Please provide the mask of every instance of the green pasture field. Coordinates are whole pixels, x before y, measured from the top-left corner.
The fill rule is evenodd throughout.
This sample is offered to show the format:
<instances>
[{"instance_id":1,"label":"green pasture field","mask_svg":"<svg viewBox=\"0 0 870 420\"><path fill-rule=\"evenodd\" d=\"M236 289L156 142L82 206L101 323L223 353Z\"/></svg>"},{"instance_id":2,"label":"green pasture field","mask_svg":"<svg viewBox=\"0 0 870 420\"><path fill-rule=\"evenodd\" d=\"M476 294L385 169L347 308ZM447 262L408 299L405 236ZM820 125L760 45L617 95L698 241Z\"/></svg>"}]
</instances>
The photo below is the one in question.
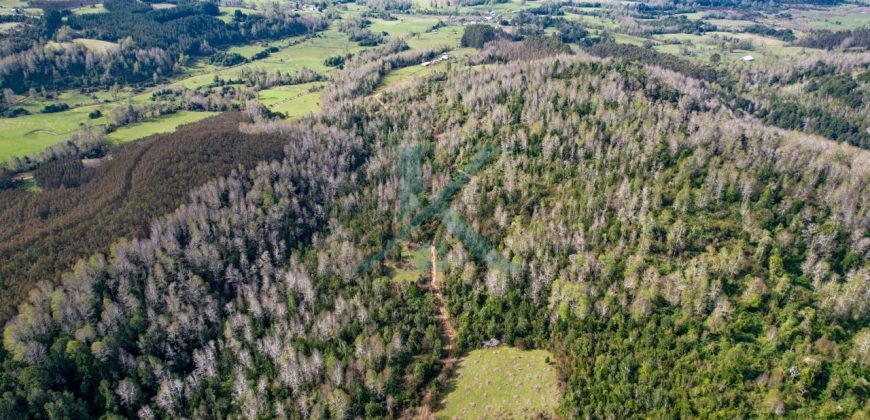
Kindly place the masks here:
<instances>
[{"instance_id":1,"label":"green pasture field","mask_svg":"<svg viewBox=\"0 0 870 420\"><path fill-rule=\"evenodd\" d=\"M755 22L745 20L723 19L709 19L705 21L713 25L720 29L740 29L751 25Z\"/></svg>"},{"instance_id":2,"label":"green pasture field","mask_svg":"<svg viewBox=\"0 0 870 420\"><path fill-rule=\"evenodd\" d=\"M117 43L106 41L94 39L84 38L79 38L74 40L71 42L82 45L92 51L104 53L109 52L120 47Z\"/></svg>"},{"instance_id":3,"label":"green pasture field","mask_svg":"<svg viewBox=\"0 0 870 420\"><path fill-rule=\"evenodd\" d=\"M277 87L260 91L258 94L260 102L274 112L279 112L284 114L289 118L297 118L318 111L320 106L319 101L322 90L325 84L322 82L312 82L303 84Z\"/></svg>"},{"instance_id":4,"label":"green pasture field","mask_svg":"<svg viewBox=\"0 0 870 420\"><path fill-rule=\"evenodd\" d=\"M727 32L711 32L704 35L684 34L670 34L654 35L655 43L654 48L658 51L696 60L707 61L713 53L717 53L721 56L723 61L738 61L746 55L752 55L756 60L765 61L771 61L783 57L803 54L811 50L806 48L792 46L781 40L754 34ZM753 50L736 49L732 50L722 50L719 45L720 41L730 38L753 41ZM668 43L669 39L681 42L677 44Z\"/></svg>"},{"instance_id":5,"label":"green pasture field","mask_svg":"<svg viewBox=\"0 0 870 420\"><path fill-rule=\"evenodd\" d=\"M50 100L27 98L14 105L27 109L32 115L0 119L0 124L4 129L0 134L0 163L14 156L33 155L52 145L65 140L83 124L106 124L105 116L91 121L87 114L99 108L104 114L127 99L136 104L150 102L150 91L134 95L131 89L122 89L116 96L105 90L97 92L93 96L74 90L61 92L56 99ZM267 59L244 65L263 68L268 71L297 71L307 66L318 72L332 70L323 65L324 59L330 55L357 51L363 48L347 39L346 35L335 30L329 30L321 37L311 39L299 45L288 46L297 37L273 43L282 50ZM183 112L121 128L108 137L115 141L128 141L155 133L173 131L178 125L196 121L212 115L208 113ZM174 84L193 88L211 83L216 73L226 76L236 75L239 67L225 69L203 63L197 63L186 70L187 74L197 74L180 80ZM278 112L284 112L291 116L301 116L318 108L320 92L303 95L293 101L289 101L276 105ZM42 108L53 103L65 103L72 108L59 113L41 114ZM89 47L105 47L109 44L94 40L78 41L90 43ZM253 47L260 51L262 47Z\"/></svg>"},{"instance_id":6,"label":"green pasture field","mask_svg":"<svg viewBox=\"0 0 870 420\"><path fill-rule=\"evenodd\" d=\"M268 47L269 43L254 43L252 44L233 46L226 50L230 53L235 53L240 55L246 58L250 59L256 54L260 52Z\"/></svg>"},{"instance_id":7,"label":"green pasture field","mask_svg":"<svg viewBox=\"0 0 870 420\"><path fill-rule=\"evenodd\" d=\"M46 99L35 97L27 97L13 104L12 107L20 107L25 109L32 114L40 113L46 105L63 103L72 108L84 106L100 105L121 100L128 97L133 93L128 89L118 91L117 95L112 94L109 90L100 90L90 94L84 94L77 90L73 90L61 91L54 99ZM0 121L5 121L1 118Z\"/></svg>"},{"instance_id":8,"label":"green pasture field","mask_svg":"<svg viewBox=\"0 0 870 420\"><path fill-rule=\"evenodd\" d=\"M543 1L532 1L512 0L502 3L492 3L473 6L457 7L454 2L447 0L412 0L412 9L416 11L430 11L434 10L447 14L477 14L483 12L487 12L491 10L503 14L535 7L543 3Z\"/></svg>"},{"instance_id":9,"label":"green pasture field","mask_svg":"<svg viewBox=\"0 0 870 420\"><path fill-rule=\"evenodd\" d=\"M846 4L842 6L823 8L817 8L792 11L793 19L789 20L778 20L781 25L786 26L790 26L800 30L821 29L835 30L852 29L870 25L870 6L863 5Z\"/></svg>"},{"instance_id":10,"label":"green pasture field","mask_svg":"<svg viewBox=\"0 0 870 420\"><path fill-rule=\"evenodd\" d=\"M174 131L178 126L191 123L196 122L217 114L216 112L202 112L180 111L179 112L140 122L122 127L106 136L115 143L121 143L134 140L158 133L166 133Z\"/></svg>"},{"instance_id":11,"label":"green pasture field","mask_svg":"<svg viewBox=\"0 0 870 420\"><path fill-rule=\"evenodd\" d=\"M400 38L413 33L422 33L436 24L441 19L436 16L400 15L395 15L397 19L395 20L371 19L372 23L369 29L376 32L387 32L391 36Z\"/></svg>"},{"instance_id":12,"label":"green pasture field","mask_svg":"<svg viewBox=\"0 0 870 420\"><path fill-rule=\"evenodd\" d=\"M106 105L78 106L66 111L47 114L38 113L12 118L7 118L0 120L0 155L0 162L8 160L15 156L35 155L53 145L66 140L82 125L103 125L107 123L105 115L111 107ZM126 142L157 133L173 131L179 125L198 121L214 114L209 112L191 112L183 111L177 113L123 127L108 135L109 139L116 142ZM89 118L88 113L98 109L104 112L104 116L94 119Z\"/></svg>"},{"instance_id":13,"label":"green pasture field","mask_svg":"<svg viewBox=\"0 0 870 420\"><path fill-rule=\"evenodd\" d=\"M78 15L94 14L101 13L105 13L109 11L101 4L96 4L92 5L84 6L72 9L72 13Z\"/></svg>"},{"instance_id":14,"label":"green pasture field","mask_svg":"<svg viewBox=\"0 0 870 420\"><path fill-rule=\"evenodd\" d=\"M393 70L385 76L377 90L378 93L385 91L389 88L403 82L417 77L421 77L432 73L437 70L442 71L448 69L448 63L455 63L460 59L469 55L473 54L477 51L472 48L457 48L446 52L450 55L450 60L446 61L440 61L432 65L425 67L421 65L413 65Z\"/></svg>"},{"instance_id":15,"label":"green pasture field","mask_svg":"<svg viewBox=\"0 0 870 420\"><path fill-rule=\"evenodd\" d=\"M593 29L603 29L614 30L619 28L619 25L611 19L606 17L575 14L566 12L564 16L566 19L581 22L588 28Z\"/></svg>"},{"instance_id":16,"label":"green pasture field","mask_svg":"<svg viewBox=\"0 0 870 420\"><path fill-rule=\"evenodd\" d=\"M676 15L679 16L684 16L689 19L692 20L699 20L703 19L703 18L706 13L704 12L693 12L689 13L683 13Z\"/></svg>"},{"instance_id":17,"label":"green pasture field","mask_svg":"<svg viewBox=\"0 0 870 420\"><path fill-rule=\"evenodd\" d=\"M648 39L632 35L625 34L619 33L611 33L617 43L628 44L642 46ZM654 44L657 42L653 40Z\"/></svg>"},{"instance_id":18,"label":"green pasture field","mask_svg":"<svg viewBox=\"0 0 870 420\"><path fill-rule=\"evenodd\" d=\"M407 44L413 49L430 49L445 46L449 48L458 47L463 33L463 28L460 26L445 26L429 32L423 32L413 35L406 39Z\"/></svg>"},{"instance_id":19,"label":"green pasture field","mask_svg":"<svg viewBox=\"0 0 870 420\"><path fill-rule=\"evenodd\" d=\"M100 106L86 106L49 114L35 114L22 116L15 118L7 118L0 120L0 162L6 161L14 156L33 155L40 152L46 148L67 139L78 129L81 124L106 124L104 116L93 120L88 117L88 113L100 108Z\"/></svg>"},{"instance_id":20,"label":"green pasture field","mask_svg":"<svg viewBox=\"0 0 870 420\"><path fill-rule=\"evenodd\" d=\"M460 8L460 12L467 10L477 12L485 12L491 10L499 13L519 11L536 7L545 4L547 1L533 1L511 0L504 3L484 4Z\"/></svg>"},{"instance_id":21,"label":"green pasture field","mask_svg":"<svg viewBox=\"0 0 870 420\"><path fill-rule=\"evenodd\" d=\"M118 48L118 44L113 42L86 38L80 38L67 42L57 42L53 41L46 44L46 50L53 49L64 49L74 46L71 44L78 44L83 46L92 51L100 53L105 53Z\"/></svg>"},{"instance_id":22,"label":"green pasture field","mask_svg":"<svg viewBox=\"0 0 870 420\"><path fill-rule=\"evenodd\" d=\"M443 407L435 413L436 419L475 419L532 418L537 414L554 415L560 399L556 369L546 362L554 357L548 352L543 350L524 351L511 347L498 347L487 349L475 350L459 361L456 377L452 381L453 390L443 399Z\"/></svg>"},{"instance_id":23,"label":"green pasture field","mask_svg":"<svg viewBox=\"0 0 870 420\"><path fill-rule=\"evenodd\" d=\"M426 271L430 270L429 261L429 245L421 245L415 249L411 247L406 243L402 243L401 260L399 263L388 263L390 274L390 280L398 282L406 282L413 283L417 281Z\"/></svg>"},{"instance_id":24,"label":"green pasture field","mask_svg":"<svg viewBox=\"0 0 870 420\"><path fill-rule=\"evenodd\" d=\"M186 78L174 83L174 85L192 88L206 85L212 82L216 73L226 78L236 75L243 68L259 68L269 72L279 71L292 73L307 68L320 72L328 72L334 70L324 65L324 60L329 56L341 54L353 53L365 49L356 43L349 40L346 34L340 32L333 27L319 34L322 36L312 38L296 45L289 45L300 37L295 37L271 43L271 45L278 47L279 51L264 59L228 68L221 69L213 66L210 67L216 70Z\"/></svg>"},{"instance_id":25,"label":"green pasture field","mask_svg":"<svg viewBox=\"0 0 870 420\"><path fill-rule=\"evenodd\" d=\"M660 44L653 46L657 51L672 54L679 57L704 62L708 62L713 53L718 53L723 62L741 61L742 57L749 55L753 56L756 61L767 61L774 60L779 57L788 56L802 53L805 49L799 47L779 46L774 46L760 47L753 50L745 50L735 49L731 51L725 50L721 50L716 46L708 44ZM689 53L688 55L684 54L684 47Z\"/></svg>"}]
</instances>

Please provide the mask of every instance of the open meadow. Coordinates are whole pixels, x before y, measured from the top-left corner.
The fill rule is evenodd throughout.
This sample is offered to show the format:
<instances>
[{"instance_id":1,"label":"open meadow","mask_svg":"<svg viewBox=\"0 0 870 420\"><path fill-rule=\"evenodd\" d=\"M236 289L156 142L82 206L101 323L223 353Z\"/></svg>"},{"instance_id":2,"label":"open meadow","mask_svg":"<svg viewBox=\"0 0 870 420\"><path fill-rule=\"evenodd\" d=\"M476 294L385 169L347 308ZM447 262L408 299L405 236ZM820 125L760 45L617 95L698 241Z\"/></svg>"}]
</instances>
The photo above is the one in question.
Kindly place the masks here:
<instances>
[{"instance_id":1,"label":"open meadow","mask_svg":"<svg viewBox=\"0 0 870 420\"><path fill-rule=\"evenodd\" d=\"M261 90L258 94L260 102L274 112L282 113L289 118L297 118L319 110L319 99L325 84L321 82L313 82L303 84L284 86Z\"/></svg>"},{"instance_id":2,"label":"open meadow","mask_svg":"<svg viewBox=\"0 0 870 420\"><path fill-rule=\"evenodd\" d=\"M100 108L99 105L80 107L61 112L46 114L41 113L4 119L0 123L3 128L0 132L0 161L5 161L15 156L33 155L52 145L67 139L78 129L80 125L85 123L98 124L105 123L105 118L101 117L93 120L88 117L89 113Z\"/></svg>"},{"instance_id":3,"label":"open meadow","mask_svg":"<svg viewBox=\"0 0 870 420\"><path fill-rule=\"evenodd\" d=\"M390 278L392 281L413 283L419 280L423 273L430 269L429 256L429 249L428 245L421 245L413 247L404 242L401 246L401 259L398 261L386 263L390 273Z\"/></svg>"},{"instance_id":4,"label":"open meadow","mask_svg":"<svg viewBox=\"0 0 870 420\"><path fill-rule=\"evenodd\" d=\"M530 418L536 415L553 415L560 399L556 369L547 362L553 360L552 354L544 350L530 350L526 351L511 347L497 347L472 351L458 362L458 368L450 387L451 391L442 401L443 406L436 414L436 419L485 419Z\"/></svg>"},{"instance_id":5,"label":"open meadow","mask_svg":"<svg viewBox=\"0 0 870 420\"><path fill-rule=\"evenodd\" d=\"M217 114L216 112L202 112L180 111L175 113L162 116L142 121L119 128L108 135L108 139L116 143L121 143L130 141L160 133L167 133L175 131L181 125L193 123Z\"/></svg>"}]
</instances>

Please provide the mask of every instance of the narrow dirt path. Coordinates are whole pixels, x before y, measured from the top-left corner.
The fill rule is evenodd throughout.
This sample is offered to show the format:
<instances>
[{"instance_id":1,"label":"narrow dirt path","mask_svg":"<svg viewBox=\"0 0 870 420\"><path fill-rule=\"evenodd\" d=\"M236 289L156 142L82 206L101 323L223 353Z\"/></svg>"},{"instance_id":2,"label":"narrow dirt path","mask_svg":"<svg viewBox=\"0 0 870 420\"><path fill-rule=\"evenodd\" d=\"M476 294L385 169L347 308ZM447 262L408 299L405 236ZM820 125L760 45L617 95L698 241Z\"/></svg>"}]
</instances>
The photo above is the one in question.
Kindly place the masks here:
<instances>
[{"instance_id":1,"label":"narrow dirt path","mask_svg":"<svg viewBox=\"0 0 870 420\"><path fill-rule=\"evenodd\" d=\"M441 279L437 270L437 254L433 244L430 248L431 279L429 286L434 296L436 305L438 309L438 317L444 339L443 349L446 355L442 361L443 366L436 380L446 385L455 367L457 360L453 353L454 349L454 342L456 335L441 289ZM416 409L416 413L402 418L426 419L434 419L433 412L437 403L436 398L444 397L435 395L431 387L423 397L421 406Z\"/></svg>"},{"instance_id":2,"label":"narrow dirt path","mask_svg":"<svg viewBox=\"0 0 870 420\"><path fill-rule=\"evenodd\" d=\"M449 314L446 307L440 286L440 281L437 270L437 255L434 245L430 246L431 273L432 277L431 286L439 312L439 318L446 341L445 345L445 349L448 353L452 351L454 346L454 341L456 334Z\"/></svg>"}]
</instances>

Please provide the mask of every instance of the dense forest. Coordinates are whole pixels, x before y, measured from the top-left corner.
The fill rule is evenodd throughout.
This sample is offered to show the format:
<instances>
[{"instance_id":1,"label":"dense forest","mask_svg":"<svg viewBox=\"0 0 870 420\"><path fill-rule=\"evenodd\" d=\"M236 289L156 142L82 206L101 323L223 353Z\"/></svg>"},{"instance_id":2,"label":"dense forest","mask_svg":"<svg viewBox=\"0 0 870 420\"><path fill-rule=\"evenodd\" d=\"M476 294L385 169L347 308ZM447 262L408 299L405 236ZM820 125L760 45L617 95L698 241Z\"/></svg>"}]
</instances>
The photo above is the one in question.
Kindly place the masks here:
<instances>
[{"instance_id":1,"label":"dense forest","mask_svg":"<svg viewBox=\"0 0 870 420\"><path fill-rule=\"evenodd\" d=\"M843 48L854 48L866 50L870 48L870 28L858 28L853 30L843 30L839 31L821 30L812 31L809 35L800 39L799 44L806 47L826 49Z\"/></svg>"},{"instance_id":2,"label":"dense forest","mask_svg":"<svg viewBox=\"0 0 870 420\"><path fill-rule=\"evenodd\" d=\"M249 15L239 14L228 24L215 17L220 12L215 4L208 2L191 2L167 9L152 9L151 5L137 0L112 0L104 3L109 13L103 13L67 16L64 27L83 37L118 43L118 47L108 51L95 51L76 43L49 43L62 24L60 12L51 10L39 25L43 32L39 37L30 26L10 38L27 40L25 48L13 41L5 41L10 51L0 59L0 88L20 94L30 90L107 87L117 84L155 83L180 70L180 66L190 57L208 55L227 45L264 39L273 39L306 34L322 29L326 24L318 17L293 15L285 12L266 15ZM34 39L43 41L33 45ZM55 22L49 15L57 17Z\"/></svg>"},{"instance_id":3,"label":"dense forest","mask_svg":"<svg viewBox=\"0 0 870 420\"><path fill-rule=\"evenodd\" d=\"M465 375L462 364L483 351L537 350L557 392L547 410L517 417L592 418L868 418L870 409L870 29L828 20L853 6L824 10L840 0L800 0L807 8L781 8L786 1L718 0L608 3L561 1L538 3L474 0L418 2L391 0L251 4L247 2L104 0L102 9L69 11L75 3L36 1L43 13L0 16L0 116L82 117L66 142L0 164L0 318L0 418L195 418L430 418L461 390L456 377L490 385L490 378ZM167 123L181 111L211 111L223 114L129 143L112 144L122 125ZM314 113L288 120L298 103ZM488 404L480 404L494 417L509 417Z\"/></svg>"},{"instance_id":4,"label":"dense forest","mask_svg":"<svg viewBox=\"0 0 870 420\"><path fill-rule=\"evenodd\" d=\"M122 237L141 237L147 234L151 219L170 211L185 201L190 190L213 178L240 167L249 167L262 160L280 157L284 140L273 136L249 136L238 133L238 124L245 118L237 113L226 115L179 129L176 133L155 136L143 141L109 150L111 158L103 159L98 167L83 168L77 155L62 155L37 166L35 175L46 189L38 194L12 189L0 191L0 222L5 227L0 234L0 276L4 293L0 302L0 317L6 320L17 304L38 281L57 278L77 260L97 252L107 252L113 242ZM79 168L75 176L63 170Z\"/></svg>"},{"instance_id":5,"label":"dense forest","mask_svg":"<svg viewBox=\"0 0 870 420\"><path fill-rule=\"evenodd\" d=\"M4 345L11 353L1 385L5 394L0 406L5 418L17 411L34 416L82 416L111 413L148 418L156 416L220 417L232 411L245 417L304 416L343 418L351 415L386 416L419 402L419 387L438 370L440 341L431 298L410 284L395 285L373 273L358 273L366 241L376 245L388 232L365 228L362 239L338 222L363 214L381 214L373 195L356 194L358 183L367 178L389 180L375 162L366 159L370 151L356 134L318 124L273 130L289 138L282 161L263 162L257 168L208 183L191 194L191 201L169 216L153 221L149 238L116 244L108 258L96 257L80 263L55 292L48 291L65 314L56 319L64 324L36 326L16 317L4 332ZM41 312L41 297L31 293L31 303L21 309ZM96 288L106 291L102 300L86 297ZM365 179L356 174L367 161L371 171ZM44 340L48 347L40 348L30 339ZM26 374L19 378L13 374L20 365Z\"/></svg>"},{"instance_id":6,"label":"dense forest","mask_svg":"<svg viewBox=\"0 0 870 420\"><path fill-rule=\"evenodd\" d=\"M768 126L748 112L734 117L732 94L762 78L750 72L732 80L727 93L703 80L708 70L666 60L632 49L646 64L612 58L614 46L601 47L600 56L564 53L553 37L489 43L487 67L457 67L368 97L387 71L436 53L405 50L399 43L348 60L324 99L324 113L291 123L256 118L239 126L244 135L284 140L281 157L204 184L175 212L153 220L147 237L116 242L108 252L81 261L58 280L38 286L4 330L5 365L0 383L2 416L28 416L250 417L395 417L418 405L440 369L442 343L431 293L414 284L385 278L397 242L434 243L443 262L447 307L457 327L456 352L474 349L493 337L518 347L551 349L564 384L562 417L746 417L783 414L800 419L868 415L870 253L870 153L818 136ZM811 88L811 95L838 96L845 81L831 77ZM781 77L815 70L812 60L781 67Z\"/></svg>"}]
</instances>

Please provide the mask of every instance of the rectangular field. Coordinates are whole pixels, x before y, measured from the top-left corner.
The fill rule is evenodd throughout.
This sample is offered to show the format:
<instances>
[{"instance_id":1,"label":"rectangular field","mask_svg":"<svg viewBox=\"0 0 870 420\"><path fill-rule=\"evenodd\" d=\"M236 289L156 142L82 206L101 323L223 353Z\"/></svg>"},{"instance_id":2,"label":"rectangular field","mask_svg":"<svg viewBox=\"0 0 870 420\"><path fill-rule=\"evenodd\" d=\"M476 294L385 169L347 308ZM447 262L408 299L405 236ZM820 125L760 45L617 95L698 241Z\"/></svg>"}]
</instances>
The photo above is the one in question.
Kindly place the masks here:
<instances>
[{"instance_id":1,"label":"rectangular field","mask_svg":"<svg viewBox=\"0 0 870 420\"><path fill-rule=\"evenodd\" d=\"M109 134L108 138L114 142L119 143L130 141L145 137L154 134L171 132L181 125L193 123L217 114L216 112L202 112L180 111L179 112L140 122L127 126L121 128Z\"/></svg>"},{"instance_id":2,"label":"rectangular field","mask_svg":"<svg viewBox=\"0 0 870 420\"><path fill-rule=\"evenodd\" d=\"M436 418L445 420L457 418L470 419L547 418L554 414L560 400L557 374L555 368L547 363L547 358L552 359L552 354L543 350L524 351L511 347L499 347L473 351L459 361L453 391L448 394L443 402L443 406L436 414Z\"/></svg>"}]
</instances>

